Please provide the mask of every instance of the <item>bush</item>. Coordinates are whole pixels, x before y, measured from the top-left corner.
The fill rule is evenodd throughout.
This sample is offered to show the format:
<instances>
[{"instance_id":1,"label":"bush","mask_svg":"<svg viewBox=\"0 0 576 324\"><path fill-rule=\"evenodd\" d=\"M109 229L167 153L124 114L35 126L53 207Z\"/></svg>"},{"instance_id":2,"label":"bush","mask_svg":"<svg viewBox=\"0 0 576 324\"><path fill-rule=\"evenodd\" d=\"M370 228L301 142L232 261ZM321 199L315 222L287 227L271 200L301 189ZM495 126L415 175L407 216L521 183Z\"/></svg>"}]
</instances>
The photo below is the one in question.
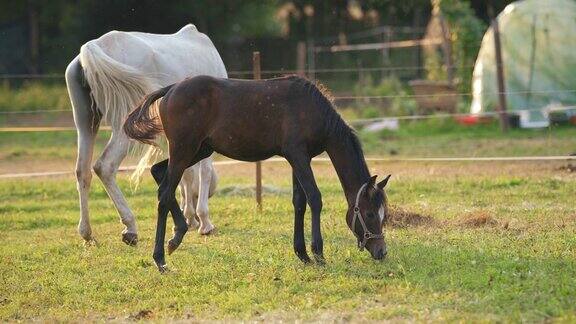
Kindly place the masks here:
<instances>
[{"instance_id":1,"label":"bush","mask_svg":"<svg viewBox=\"0 0 576 324\"><path fill-rule=\"evenodd\" d=\"M14 111L37 110L61 110L65 109L70 110L71 106L66 87L62 84L45 84L34 82L26 82L19 87L13 87L6 83L0 84L0 111Z\"/></svg>"},{"instance_id":2,"label":"bush","mask_svg":"<svg viewBox=\"0 0 576 324\"><path fill-rule=\"evenodd\" d=\"M432 0L433 10L442 14L448 26L452 45L452 56L455 68L455 82L458 86L459 90L463 92L470 92L473 68L486 27L482 21L476 17L474 12L468 0ZM438 78L445 78L446 73L442 69L442 65L439 60L439 56L431 55L426 58L426 66L429 79L434 80L438 80Z\"/></svg>"},{"instance_id":3,"label":"bush","mask_svg":"<svg viewBox=\"0 0 576 324\"><path fill-rule=\"evenodd\" d=\"M386 108L385 113L380 109L374 106L375 100L366 101L367 103L360 114L364 118L372 118L382 116L411 115L417 111L417 103L411 98L405 97L411 94L410 90L396 77L394 76L382 80L376 85L369 77L365 83L356 85L354 91L357 96L379 96L388 97L381 100L381 101Z\"/></svg>"}]
</instances>

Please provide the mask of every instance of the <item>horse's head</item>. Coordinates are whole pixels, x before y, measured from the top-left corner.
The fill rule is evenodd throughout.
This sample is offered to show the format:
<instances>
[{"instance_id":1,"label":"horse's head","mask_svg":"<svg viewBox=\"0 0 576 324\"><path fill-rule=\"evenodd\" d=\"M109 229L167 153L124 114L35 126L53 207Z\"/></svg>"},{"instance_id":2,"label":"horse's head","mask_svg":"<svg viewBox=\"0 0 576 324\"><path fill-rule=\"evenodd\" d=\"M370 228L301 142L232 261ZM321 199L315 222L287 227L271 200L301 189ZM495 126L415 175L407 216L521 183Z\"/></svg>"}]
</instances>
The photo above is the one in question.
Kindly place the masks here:
<instances>
[{"instance_id":1,"label":"horse's head","mask_svg":"<svg viewBox=\"0 0 576 324\"><path fill-rule=\"evenodd\" d=\"M347 222L349 227L357 238L360 250L366 248L370 253L373 259L381 260L387 255L387 249L383 233L383 227L386 221L388 213L387 204L387 198L384 189L391 175L388 175L385 179L376 184L376 176L371 177L369 181L360 188L356 195L355 204L349 208L347 215Z\"/></svg>"}]
</instances>

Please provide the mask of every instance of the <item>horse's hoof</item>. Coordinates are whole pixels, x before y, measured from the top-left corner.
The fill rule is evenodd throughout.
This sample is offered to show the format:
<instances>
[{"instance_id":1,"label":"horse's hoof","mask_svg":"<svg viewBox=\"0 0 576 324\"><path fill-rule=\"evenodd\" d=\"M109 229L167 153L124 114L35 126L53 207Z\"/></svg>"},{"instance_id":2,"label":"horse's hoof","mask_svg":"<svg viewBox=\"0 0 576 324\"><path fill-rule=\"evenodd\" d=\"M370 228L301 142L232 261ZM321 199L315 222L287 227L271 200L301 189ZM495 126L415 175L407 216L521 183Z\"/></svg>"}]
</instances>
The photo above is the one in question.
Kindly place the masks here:
<instances>
[{"instance_id":1,"label":"horse's hoof","mask_svg":"<svg viewBox=\"0 0 576 324\"><path fill-rule=\"evenodd\" d=\"M200 223L194 219L187 218L186 221L189 229L198 229L200 227Z\"/></svg>"},{"instance_id":2,"label":"horse's hoof","mask_svg":"<svg viewBox=\"0 0 576 324\"><path fill-rule=\"evenodd\" d=\"M157 265L158 269L161 274L165 274L169 272L170 271L166 264L162 264L164 265Z\"/></svg>"},{"instance_id":3,"label":"horse's hoof","mask_svg":"<svg viewBox=\"0 0 576 324\"><path fill-rule=\"evenodd\" d=\"M204 227L206 228L199 228L198 231L200 235L208 235L215 234L216 232L216 228L212 225L208 226Z\"/></svg>"},{"instance_id":4,"label":"horse's hoof","mask_svg":"<svg viewBox=\"0 0 576 324\"><path fill-rule=\"evenodd\" d=\"M92 237L91 237L87 239L84 239L84 246L99 246L98 242Z\"/></svg>"},{"instance_id":5,"label":"horse's hoof","mask_svg":"<svg viewBox=\"0 0 576 324\"><path fill-rule=\"evenodd\" d=\"M323 255L320 255L314 254L314 257L317 264L323 266L326 264L326 261Z\"/></svg>"},{"instance_id":6,"label":"horse's hoof","mask_svg":"<svg viewBox=\"0 0 576 324\"><path fill-rule=\"evenodd\" d=\"M131 233L127 232L122 234L122 241L126 244L130 246L136 246L138 241L138 235L135 233Z\"/></svg>"},{"instance_id":7,"label":"horse's hoof","mask_svg":"<svg viewBox=\"0 0 576 324\"><path fill-rule=\"evenodd\" d=\"M302 253L298 253L297 251L297 255L301 261L305 264L310 264L312 261L306 252Z\"/></svg>"},{"instance_id":8,"label":"horse's hoof","mask_svg":"<svg viewBox=\"0 0 576 324\"><path fill-rule=\"evenodd\" d=\"M179 244L175 243L173 239L170 239L168 242L167 247L167 251L168 255L171 255L179 246Z\"/></svg>"}]
</instances>

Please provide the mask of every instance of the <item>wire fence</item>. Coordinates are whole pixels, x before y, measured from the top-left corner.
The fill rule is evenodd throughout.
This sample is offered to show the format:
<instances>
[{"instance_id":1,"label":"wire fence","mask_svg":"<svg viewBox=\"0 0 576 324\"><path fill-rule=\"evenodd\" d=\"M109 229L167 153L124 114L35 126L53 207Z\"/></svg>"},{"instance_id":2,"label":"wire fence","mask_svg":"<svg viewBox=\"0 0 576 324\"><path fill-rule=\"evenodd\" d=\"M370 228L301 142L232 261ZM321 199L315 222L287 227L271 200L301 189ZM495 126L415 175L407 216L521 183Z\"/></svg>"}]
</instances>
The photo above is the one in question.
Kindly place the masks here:
<instances>
[{"instance_id":1,"label":"wire fence","mask_svg":"<svg viewBox=\"0 0 576 324\"><path fill-rule=\"evenodd\" d=\"M471 97L474 93L466 92L442 92L441 93L415 94L383 95L338 95L331 97L335 101L360 101L406 99L422 99L426 98L437 99L453 97ZM422 114L387 116L373 118L349 120L349 124L360 125L376 122L390 120L422 120L431 119L454 118L462 117L472 115L469 113L438 113L434 114ZM315 69L311 72L316 73L352 73L382 71L390 71L413 70L425 69L421 66L405 66L403 67L348 68ZM495 92L490 94L496 96L501 94L510 95L544 96L552 94L571 94L576 93L576 89L565 89L561 90L549 89L547 90L527 90L517 91ZM45 109L4 111L0 111L0 116L13 116L49 114L68 114L73 111L70 109ZM70 131L76 128L63 126L55 127L23 127L0 127L0 132ZM0 79L14 78L27 79L46 79L63 78L64 74L5 74L0 76ZM509 111L509 113L516 114L527 112L537 111L547 114L551 109L544 108L542 109L517 109ZM276 74L282 74L301 73L305 71L287 70L282 69L278 70L265 70L261 73ZM480 113L473 114L473 116L482 117L497 116L498 112L489 111ZM563 111L575 109L575 106L561 106L552 109L556 111ZM244 75L251 75L254 71L230 71L229 74ZM101 129L110 129L103 126Z\"/></svg>"},{"instance_id":2,"label":"wire fence","mask_svg":"<svg viewBox=\"0 0 576 324\"><path fill-rule=\"evenodd\" d=\"M393 120L417 120L440 119L463 117L471 116L478 117L488 117L497 116L501 113L495 111L470 114L472 113L440 113L425 115L426 114L414 115L403 115L380 117L361 119L356 119L348 120L348 123L359 126L367 124ZM0 127L0 132L39 132L62 131L72 131L77 129L74 127ZM552 109L525 109L512 111L512 113L533 112L540 112L547 113L561 111L567 111L576 109L576 105L569 105L567 106L555 107ZM110 126L101 126L100 130L111 130ZM66 112L71 112L68 110L63 110ZM31 111L32 114L35 111Z\"/></svg>"},{"instance_id":3,"label":"wire fence","mask_svg":"<svg viewBox=\"0 0 576 324\"><path fill-rule=\"evenodd\" d=\"M426 66L401 66L399 67L384 67L358 68L323 68L299 70L293 69L278 69L262 70L261 74L273 75L288 74L311 73L317 74L328 73L351 73L376 72L414 71L426 70ZM62 74L0 74L0 79L64 79L66 75ZM251 70L234 70L226 72L230 76L240 76L251 75L255 72ZM471 65L472 66L464 66L467 68L472 68L475 66ZM461 67L451 67L451 69L456 69Z\"/></svg>"},{"instance_id":4,"label":"wire fence","mask_svg":"<svg viewBox=\"0 0 576 324\"><path fill-rule=\"evenodd\" d=\"M379 158L369 157L365 159L368 162L526 162L549 161L576 161L576 156L529 156L501 157L495 156L493 157L445 157L423 158ZM49 171L45 172L14 173L6 174L0 174L0 179L11 179L60 176L69 176L75 173L72 171ZM234 160L227 160L223 161L216 161L212 164L218 166L223 166L247 164L252 164L255 162L249 162ZM283 158L271 158L260 162L267 163L289 163ZM134 171L138 166L125 166L118 169L119 172L127 172ZM321 163L332 161L328 158L319 158L312 158L312 162Z\"/></svg>"},{"instance_id":5,"label":"wire fence","mask_svg":"<svg viewBox=\"0 0 576 324\"><path fill-rule=\"evenodd\" d=\"M471 93L451 93L422 94L385 95L354 95L334 96L330 98L336 101L341 100L364 100L387 99L407 99L430 98L461 97L470 97L474 95ZM489 94L496 96L501 94L508 95L520 95L543 96L551 94L565 94L576 93L576 90L524 90L520 91L493 92ZM72 109L40 109L36 110L1 111L0 110L0 115L36 114L45 113L51 113L72 112ZM514 110L510 112L517 112L521 110ZM389 117L394 119L394 116Z\"/></svg>"}]
</instances>

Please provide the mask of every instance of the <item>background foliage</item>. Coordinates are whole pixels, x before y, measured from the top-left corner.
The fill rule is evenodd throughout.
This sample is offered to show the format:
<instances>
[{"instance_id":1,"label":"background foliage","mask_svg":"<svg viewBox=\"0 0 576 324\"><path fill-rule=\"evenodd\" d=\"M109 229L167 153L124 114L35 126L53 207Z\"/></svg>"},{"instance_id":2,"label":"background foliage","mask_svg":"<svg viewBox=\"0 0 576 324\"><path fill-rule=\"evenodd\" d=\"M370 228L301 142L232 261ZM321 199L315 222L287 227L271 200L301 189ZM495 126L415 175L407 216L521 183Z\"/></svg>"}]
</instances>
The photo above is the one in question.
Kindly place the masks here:
<instances>
[{"instance_id":1,"label":"background foliage","mask_svg":"<svg viewBox=\"0 0 576 324\"><path fill-rule=\"evenodd\" d=\"M347 34L368 29L378 25L407 26L419 25L423 27L430 16L431 8L430 0L368 0L364 1L346 0L291 0L245 0L241 1L227 0L198 1L184 0L163 1L147 0L127 0L123 1L105 0L53 0L49 1L31 0L5 0L0 2L0 73L62 72L67 64L75 55L82 44L111 30L134 30L158 33L173 33L187 23L193 23L202 31L209 35L223 54L226 65L239 68L250 66L250 60L233 53L235 48L242 47L253 48L272 39L279 39L285 41L277 48L291 51L289 41L327 38L326 43L337 43L339 34ZM486 19L486 2L478 0L443 0L436 3L446 11L446 18L458 25L453 35L460 45L468 41L476 41L483 28L474 16ZM267 56L266 63L271 66L290 68L295 64L294 55ZM470 60L475 50L461 47L455 54ZM35 27L39 31L38 44L34 45L30 34ZM493 1L497 10L501 10L510 0ZM307 6L314 9L311 17L304 14ZM38 45L38 57L33 57L31 48ZM354 57L343 56L350 64L355 64Z\"/></svg>"}]
</instances>

